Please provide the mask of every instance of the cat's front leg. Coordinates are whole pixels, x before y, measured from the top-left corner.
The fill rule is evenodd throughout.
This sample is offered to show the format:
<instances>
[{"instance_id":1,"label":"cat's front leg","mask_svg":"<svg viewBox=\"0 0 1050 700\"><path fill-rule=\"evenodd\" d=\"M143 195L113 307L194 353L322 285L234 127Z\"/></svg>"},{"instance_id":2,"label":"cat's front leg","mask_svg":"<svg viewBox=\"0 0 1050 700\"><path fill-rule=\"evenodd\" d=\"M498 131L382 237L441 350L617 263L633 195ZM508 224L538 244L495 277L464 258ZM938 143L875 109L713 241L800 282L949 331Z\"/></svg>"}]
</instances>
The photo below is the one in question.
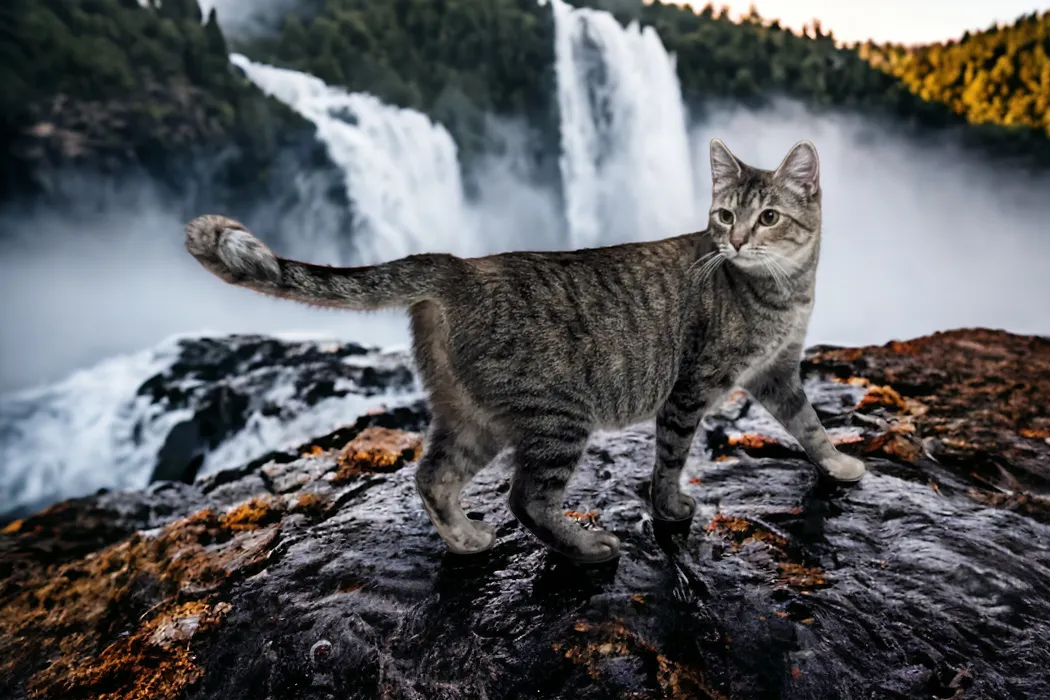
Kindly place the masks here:
<instances>
[{"instance_id":1,"label":"cat's front leg","mask_svg":"<svg viewBox=\"0 0 1050 700\"><path fill-rule=\"evenodd\" d=\"M695 499L681 491L681 473L707 402L697 399L689 387L676 387L658 413L656 420L656 456L652 474L650 493L654 517L661 521L676 522L691 519L696 509Z\"/></svg>"},{"instance_id":2,"label":"cat's front leg","mask_svg":"<svg viewBox=\"0 0 1050 700\"><path fill-rule=\"evenodd\" d=\"M794 346L779 357L771 366L752 378L744 387L772 414L801 445L812 462L827 476L840 483L855 483L864 476L866 469L862 461L854 457L841 453L831 442L803 390L798 367L799 347Z\"/></svg>"}]
</instances>

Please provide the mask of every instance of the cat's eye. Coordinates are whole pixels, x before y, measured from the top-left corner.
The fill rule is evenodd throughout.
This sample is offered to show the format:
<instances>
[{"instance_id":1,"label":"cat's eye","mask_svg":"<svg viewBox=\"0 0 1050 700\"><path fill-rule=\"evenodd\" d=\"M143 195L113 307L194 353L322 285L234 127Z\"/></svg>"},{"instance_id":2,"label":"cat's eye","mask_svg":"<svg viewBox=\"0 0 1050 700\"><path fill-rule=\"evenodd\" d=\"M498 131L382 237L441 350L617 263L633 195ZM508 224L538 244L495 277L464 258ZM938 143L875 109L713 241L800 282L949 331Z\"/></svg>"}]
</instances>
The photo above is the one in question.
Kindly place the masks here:
<instances>
[{"instance_id":1,"label":"cat's eye","mask_svg":"<svg viewBox=\"0 0 1050 700\"><path fill-rule=\"evenodd\" d=\"M759 219L760 223L765 226L771 226L775 224L779 221L780 215L776 210L770 209L766 209L761 212Z\"/></svg>"},{"instance_id":2,"label":"cat's eye","mask_svg":"<svg viewBox=\"0 0 1050 700\"><path fill-rule=\"evenodd\" d=\"M726 209L719 209L718 212L718 217L721 223L727 225L731 225L734 221L734 216L732 212Z\"/></svg>"}]
</instances>

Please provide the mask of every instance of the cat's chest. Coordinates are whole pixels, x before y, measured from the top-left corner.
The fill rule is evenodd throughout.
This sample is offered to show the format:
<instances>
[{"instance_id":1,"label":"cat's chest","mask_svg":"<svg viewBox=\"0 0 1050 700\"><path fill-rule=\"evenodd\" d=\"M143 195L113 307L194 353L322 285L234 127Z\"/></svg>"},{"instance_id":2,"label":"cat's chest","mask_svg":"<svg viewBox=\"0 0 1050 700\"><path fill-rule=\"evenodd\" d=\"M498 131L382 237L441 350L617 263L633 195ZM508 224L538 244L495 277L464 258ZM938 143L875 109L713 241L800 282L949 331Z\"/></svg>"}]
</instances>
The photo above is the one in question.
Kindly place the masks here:
<instances>
[{"instance_id":1,"label":"cat's chest","mask_svg":"<svg viewBox=\"0 0 1050 700\"><path fill-rule=\"evenodd\" d=\"M788 347L802 342L806 332L811 306L801 306L773 319L765 319L761 322L741 323L735 333L728 333L717 341L714 356L710 358L721 366L725 380L734 385L746 384L750 378L762 372Z\"/></svg>"}]
</instances>

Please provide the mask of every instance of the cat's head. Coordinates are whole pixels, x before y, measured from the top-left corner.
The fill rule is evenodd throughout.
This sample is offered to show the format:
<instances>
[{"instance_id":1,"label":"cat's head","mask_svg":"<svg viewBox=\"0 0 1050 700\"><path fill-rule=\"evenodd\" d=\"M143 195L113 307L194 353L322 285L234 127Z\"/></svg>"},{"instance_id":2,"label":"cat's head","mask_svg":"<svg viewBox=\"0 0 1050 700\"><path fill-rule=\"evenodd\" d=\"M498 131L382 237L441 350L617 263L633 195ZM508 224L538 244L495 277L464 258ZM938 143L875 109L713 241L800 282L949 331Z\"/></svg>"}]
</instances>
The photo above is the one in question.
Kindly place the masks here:
<instances>
[{"instance_id":1,"label":"cat's head","mask_svg":"<svg viewBox=\"0 0 1050 700\"><path fill-rule=\"evenodd\" d=\"M800 141L794 145L776 170L764 170L747 165L734 156L721 140L712 139L710 149L713 183L713 197L708 228L720 252L733 264L741 268L769 271L771 267L787 270L811 259L814 249L819 243L821 220L821 191L819 179L819 162L816 149L810 141Z\"/></svg>"}]
</instances>

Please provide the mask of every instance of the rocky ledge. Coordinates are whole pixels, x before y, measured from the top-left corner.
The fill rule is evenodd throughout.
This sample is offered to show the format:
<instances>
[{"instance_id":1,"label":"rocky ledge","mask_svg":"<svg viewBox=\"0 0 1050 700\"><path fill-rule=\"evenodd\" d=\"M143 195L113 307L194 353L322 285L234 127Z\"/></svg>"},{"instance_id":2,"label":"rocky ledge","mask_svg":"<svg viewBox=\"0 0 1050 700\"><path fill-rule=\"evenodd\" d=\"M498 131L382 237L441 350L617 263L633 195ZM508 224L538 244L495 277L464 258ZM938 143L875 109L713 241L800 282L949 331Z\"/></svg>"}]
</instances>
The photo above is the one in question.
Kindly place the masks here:
<instances>
[{"instance_id":1,"label":"rocky ledge","mask_svg":"<svg viewBox=\"0 0 1050 700\"><path fill-rule=\"evenodd\" d=\"M377 414L309 443L188 484L162 481L141 492L111 492L59 504L4 528L0 545L0 697L17 698L613 698L1050 698L1050 340L975 329L863 349L815 348L804 363L807 390L841 449L864 456L871 471L858 486L840 491L822 484L769 416L743 394L735 394L705 425L686 471L690 490L703 505L691 525L672 529L653 522L644 496L654 444L650 425L596 436L565 503L572 516L615 532L625 543L623 558L608 566L582 569L545 551L515 522L506 509L507 471L502 462L483 472L465 498L474 516L498 524L499 542L489 553L463 558L446 553L414 493L412 476L426 418L422 407Z\"/></svg>"}]
</instances>

